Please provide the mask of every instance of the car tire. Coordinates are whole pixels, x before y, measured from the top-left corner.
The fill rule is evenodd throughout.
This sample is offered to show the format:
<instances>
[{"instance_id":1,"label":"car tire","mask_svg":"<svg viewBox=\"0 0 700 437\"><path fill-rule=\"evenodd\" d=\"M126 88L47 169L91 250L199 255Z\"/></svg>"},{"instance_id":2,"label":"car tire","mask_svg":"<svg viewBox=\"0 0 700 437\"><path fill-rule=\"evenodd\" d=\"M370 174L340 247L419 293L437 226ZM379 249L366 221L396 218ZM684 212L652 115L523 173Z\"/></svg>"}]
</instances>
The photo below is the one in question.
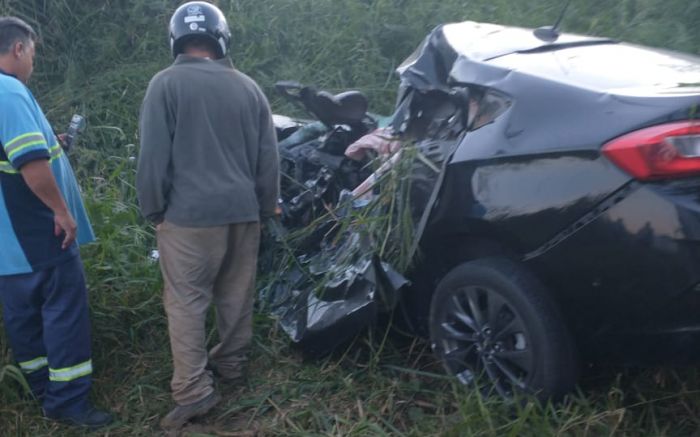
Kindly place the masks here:
<instances>
[{"instance_id":1,"label":"car tire","mask_svg":"<svg viewBox=\"0 0 700 437\"><path fill-rule=\"evenodd\" d=\"M429 320L432 348L448 372L456 377L464 384L475 385L486 394L495 394L511 400L515 393L533 395L541 399L557 399L573 389L577 374L577 361L573 341L555 304L548 295L544 287L524 266L504 258L486 258L461 264L450 271L439 283L432 299Z\"/></svg>"}]
</instances>

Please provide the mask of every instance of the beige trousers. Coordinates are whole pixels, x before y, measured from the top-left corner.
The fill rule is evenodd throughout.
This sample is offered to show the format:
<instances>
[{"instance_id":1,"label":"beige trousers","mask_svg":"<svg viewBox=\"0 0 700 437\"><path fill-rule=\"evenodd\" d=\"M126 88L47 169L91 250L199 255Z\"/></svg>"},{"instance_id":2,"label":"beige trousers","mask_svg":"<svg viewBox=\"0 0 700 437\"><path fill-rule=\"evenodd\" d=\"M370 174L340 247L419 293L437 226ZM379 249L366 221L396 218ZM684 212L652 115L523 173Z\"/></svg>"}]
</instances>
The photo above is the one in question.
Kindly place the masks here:
<instances>
[{"instance_id":1,"label":"beige trousers","mask_svg":"<svg viewBox=\"0 0 700 437\"><path fill-rule=\"evenodd\" d=\"M167 316L174 371L171 383L172 395L176 403L184 405L201 400L214 391L211 372L205 369L208 361L226 378L234 378L240 374L252 336L252 318L255 280L260 233L260 224L256 222L233 224L215 227L199 228L181 227L164 221L158 228L157 237L161 269L164 280L164 305ZM207 355L205 324L207 313L212 301L216 309L216 323L220 341Z\"/></svg>"}]
</instances>

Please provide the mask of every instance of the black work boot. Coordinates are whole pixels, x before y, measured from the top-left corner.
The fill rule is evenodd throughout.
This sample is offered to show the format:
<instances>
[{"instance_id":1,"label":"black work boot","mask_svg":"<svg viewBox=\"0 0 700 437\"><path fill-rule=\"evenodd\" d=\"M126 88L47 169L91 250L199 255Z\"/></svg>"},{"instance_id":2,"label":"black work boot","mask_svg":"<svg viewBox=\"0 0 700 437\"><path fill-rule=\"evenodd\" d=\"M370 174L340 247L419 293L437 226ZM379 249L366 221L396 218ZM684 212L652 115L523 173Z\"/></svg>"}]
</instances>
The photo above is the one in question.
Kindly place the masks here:
<instances>
[{"instance_id":1,"label":"black work boot","mask_svg":"<svg viewBox=\"0 0 700 437\"><path fill-rule=\"evenodd\" d=\"M63 414L49 413L45 412L44 414L46 418L63 423L68 425L87 428L91 430L95 430L111 424L113 421L113 415L107 411L98 409L91 405L81 413Z\"/></svg>"},{"instance_id":2,"label":"black work boot","mask_svg":"<svg viewBox=\"0 0 700 437\"><path fill-rule=\"evenodd\" d=\"M178 405L167 414L160 422L161 427L166 430L179 429L190 420L196 417L203 416L213 408L221 399L220 395L213 391L210 395L198 401L184 405Z\"/></svg>"}]
</instances>

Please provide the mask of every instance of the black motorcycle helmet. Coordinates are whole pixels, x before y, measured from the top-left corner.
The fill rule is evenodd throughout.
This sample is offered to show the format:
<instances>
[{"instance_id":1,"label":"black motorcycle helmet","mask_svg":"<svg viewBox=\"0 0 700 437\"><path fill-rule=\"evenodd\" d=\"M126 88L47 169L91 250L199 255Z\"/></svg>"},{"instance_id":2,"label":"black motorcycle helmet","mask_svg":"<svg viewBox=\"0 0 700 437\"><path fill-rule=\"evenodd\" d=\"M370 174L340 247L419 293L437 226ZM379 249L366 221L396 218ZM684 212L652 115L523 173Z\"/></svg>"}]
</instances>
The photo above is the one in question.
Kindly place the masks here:
<instances>
[{"instance_id":1,"label":"black motorcycle helmet","mask_svg":"<svg viewBox=\"0 0 700 437\"><path fill-rule=\"evenodd\" d=\"M173 14L170 21L169 28L170 43L172 55L176 57L183 52L184 46L188 39L199 37L204 37L213 41L219 58L226 56L231 37L231 33L224 15L215 5L202 1L192 1L179 6Z\"/></svg>"}]
</instances>

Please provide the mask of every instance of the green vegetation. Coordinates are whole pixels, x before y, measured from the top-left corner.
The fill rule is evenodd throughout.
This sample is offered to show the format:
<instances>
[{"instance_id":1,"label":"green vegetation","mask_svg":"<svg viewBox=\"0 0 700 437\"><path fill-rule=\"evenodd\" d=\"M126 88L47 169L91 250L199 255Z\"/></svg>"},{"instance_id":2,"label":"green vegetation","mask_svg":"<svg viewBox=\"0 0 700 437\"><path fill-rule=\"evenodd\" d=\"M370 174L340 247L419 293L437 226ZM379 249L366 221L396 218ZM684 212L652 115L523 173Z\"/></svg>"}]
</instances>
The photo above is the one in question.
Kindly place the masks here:
<instances>
[{"instance_id":1,"label":"green vegetation","mask_svg":"<svg viewBox=\"0 0 700 437\"><path fill-rule=\"evenodd\" d=\"M170 359L158 267L148 256L155 245L152 229L139 218L133 187L137 149L136 123L139 106L150 76L170 62L165 27L176 0L0 0L0 15L18 15L35 25L42 37L32 88L54 125L60 130L75 111L87 115L90 128L71 155L100 242L83 250L91 293L97 402L116 411L120 421L104 434L125 436L158 434L158 418L169 409ZM249 383L242 387L224 387L225 401L205 422L188 430L193 435L425 435L539 436L544 435L691 435L700 429L700 373L696 370L644 370L596 369L583 378L581 391L565 404L540 406L526 400L513 406L481 397L443 377L424 340L388 339L380 326L335 356L320 360L305 360L265 315L256 318L256 332ZM397 84L393 70L435 24L466 19L532 27L553 23L563 3L559 0L268 0L222 0L217 2L230 19L233 32L232 55L237 66L264 86L276 112L287 113L292 109L273 95L271 86L276 80L293 79L331 90L362 89L369 95L373 111L387 113L393 105ZM695 0L574 0L563 27L567 31L608 36L645 44L700 54L700 3ZM23 396L22 382L0 329L0 436L78 435L82 434L43 420L38 405Z\"/></svg>"}]
</instances>

